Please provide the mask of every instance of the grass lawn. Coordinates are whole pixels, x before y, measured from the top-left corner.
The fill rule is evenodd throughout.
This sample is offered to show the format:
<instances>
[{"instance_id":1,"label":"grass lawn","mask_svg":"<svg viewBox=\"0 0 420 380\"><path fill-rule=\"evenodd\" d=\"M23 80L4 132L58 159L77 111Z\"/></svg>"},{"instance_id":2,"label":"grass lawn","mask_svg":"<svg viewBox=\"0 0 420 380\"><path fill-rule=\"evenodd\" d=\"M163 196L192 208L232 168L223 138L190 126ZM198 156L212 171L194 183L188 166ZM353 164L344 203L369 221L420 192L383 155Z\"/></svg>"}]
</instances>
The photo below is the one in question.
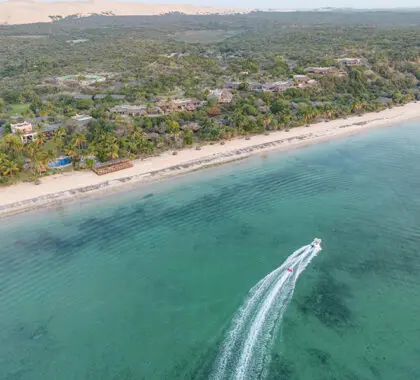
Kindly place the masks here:
<instances>
[{"instance_id":1,"label":"grass lawn","mask_svg":"<svg viewBox=\"0 0 420 380\"><path fill-rule=\"evenodd\" d=\"M11 116L19 116L29 108L30 104L31 103L28 103L24 104L13 104L9 105L8 110L8 115Z\"/></svg>"}]
</instances>

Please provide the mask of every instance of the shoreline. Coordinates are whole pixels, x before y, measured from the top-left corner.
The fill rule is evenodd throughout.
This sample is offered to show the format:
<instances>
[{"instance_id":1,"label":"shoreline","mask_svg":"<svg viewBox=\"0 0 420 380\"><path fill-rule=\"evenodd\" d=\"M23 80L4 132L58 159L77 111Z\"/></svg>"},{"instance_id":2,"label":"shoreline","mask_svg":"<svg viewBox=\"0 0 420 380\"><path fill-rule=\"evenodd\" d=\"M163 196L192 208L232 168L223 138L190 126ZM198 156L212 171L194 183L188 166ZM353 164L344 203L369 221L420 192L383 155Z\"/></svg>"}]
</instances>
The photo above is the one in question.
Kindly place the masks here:
<instances>
[{"instance_id":1,"label":"shoreline","mask_svg":"<svg viewBox=\"0 0 420 380\"><path fill-rule=\"evenodd\" d=\"M396 107L379 112L368 113L363 115L312 124L308 127L298 127L285 131L278 131L272 132L268 135L252 135L251 139L247 140L243 137L233 139L225 142L225 144L204 145L201 150L197 150L193 147L179 150L177 155L172 155L172 152L166 152L158 156L133 161L133 167L128 169L100 176L91 171L70 172L42 178L41 185L36 186L32 183L22 183L0 188L0 218L35 209L59 205L64 202L78 198L92 196L117 191L126 187L150 183L195 171L200 169L245 159L252 156L273 151L289 150L354 134L377 127L383 127L416 119L420 119L420 103L410 103L403 106Z\"/></svg>"}]
</instances>

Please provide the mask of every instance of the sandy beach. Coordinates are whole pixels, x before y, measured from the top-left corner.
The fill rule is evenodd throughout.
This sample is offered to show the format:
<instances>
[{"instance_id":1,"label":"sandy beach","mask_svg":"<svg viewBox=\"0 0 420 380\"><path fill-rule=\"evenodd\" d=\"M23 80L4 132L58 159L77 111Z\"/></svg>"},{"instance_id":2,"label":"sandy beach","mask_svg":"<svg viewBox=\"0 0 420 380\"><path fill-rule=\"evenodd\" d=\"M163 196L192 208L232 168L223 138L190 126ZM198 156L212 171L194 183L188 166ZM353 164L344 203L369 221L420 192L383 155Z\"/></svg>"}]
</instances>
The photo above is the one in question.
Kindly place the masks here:
<instances>
[{"instance_id":1,"label":"sandy beach","mask_svg":"<svg viewBox=\"0 0 420 380\"><path fill-rule=\"evenodd\" d=\"M282 150L291 149L314 143L354 134L371 128L388 126L415 119L420 118L420 103L411 103L404 106L373 113L327 122L313 124L309 127L292 128L289 132L284 131L272 132L268 135L254 135L248 140L243 137L227 141L222 145L218 143L202 146L200 151L193 147L178 151L177 155L167 152L158 156L142 160L135 160L132 168L101 176L89 171L71 172L46 177L41 179L42 183L36 186L31 183L21 183L0 189L0 217L48 205L54 205L64 201L78 197L118 190L119 188L159 180L199 169L208 166L212 166L246 158L252 155L264 153L271 150Z\"/></svg>"}]
</instances>

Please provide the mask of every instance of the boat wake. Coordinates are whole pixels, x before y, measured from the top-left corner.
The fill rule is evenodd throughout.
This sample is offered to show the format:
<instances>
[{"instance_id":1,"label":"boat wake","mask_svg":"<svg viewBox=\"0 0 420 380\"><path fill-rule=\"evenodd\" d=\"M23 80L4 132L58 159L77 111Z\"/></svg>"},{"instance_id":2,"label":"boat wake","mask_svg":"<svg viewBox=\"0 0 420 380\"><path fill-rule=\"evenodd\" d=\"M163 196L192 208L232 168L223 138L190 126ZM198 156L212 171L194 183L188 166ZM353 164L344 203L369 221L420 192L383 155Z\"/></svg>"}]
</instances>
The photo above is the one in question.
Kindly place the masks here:
<instances>
[{"instance_id":1,"label":"boat wake","mask_svg":"<svg viewBox=\"0 0 420 380\"><path fill-rule=\"evenodd\" d=\"M270 349L281 323L282 318L293 295L297 279L321 249L320 240L316 239L309 245L303 246L288 257L284 263L261 280L251 289L247 298L234 317L215 364L211 379L215 380L232 379L238 380L255 379L262 379L266 377L270 360Z\"/></svg>"}]
</instances>

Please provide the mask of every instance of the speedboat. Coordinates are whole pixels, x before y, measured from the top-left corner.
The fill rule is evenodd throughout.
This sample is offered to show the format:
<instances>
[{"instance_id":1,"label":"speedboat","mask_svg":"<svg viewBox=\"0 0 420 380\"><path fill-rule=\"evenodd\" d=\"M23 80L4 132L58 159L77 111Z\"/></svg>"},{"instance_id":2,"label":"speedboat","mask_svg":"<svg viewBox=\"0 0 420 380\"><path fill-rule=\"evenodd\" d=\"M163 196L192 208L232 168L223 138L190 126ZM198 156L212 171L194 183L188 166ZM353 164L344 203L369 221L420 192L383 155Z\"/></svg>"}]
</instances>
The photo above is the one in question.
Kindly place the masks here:
<instances>
[{"instance_id":1,"label":"speedboat","mask_svg":"<svg viewBox=\"0 0 420 380\"><path fill-rule=\"evenodd\" d=\"M320 247L322 240L319 238L315 238L310 245L312 245L310 246L314 248L316 247Z\"/></svg>"}]
</instances>

